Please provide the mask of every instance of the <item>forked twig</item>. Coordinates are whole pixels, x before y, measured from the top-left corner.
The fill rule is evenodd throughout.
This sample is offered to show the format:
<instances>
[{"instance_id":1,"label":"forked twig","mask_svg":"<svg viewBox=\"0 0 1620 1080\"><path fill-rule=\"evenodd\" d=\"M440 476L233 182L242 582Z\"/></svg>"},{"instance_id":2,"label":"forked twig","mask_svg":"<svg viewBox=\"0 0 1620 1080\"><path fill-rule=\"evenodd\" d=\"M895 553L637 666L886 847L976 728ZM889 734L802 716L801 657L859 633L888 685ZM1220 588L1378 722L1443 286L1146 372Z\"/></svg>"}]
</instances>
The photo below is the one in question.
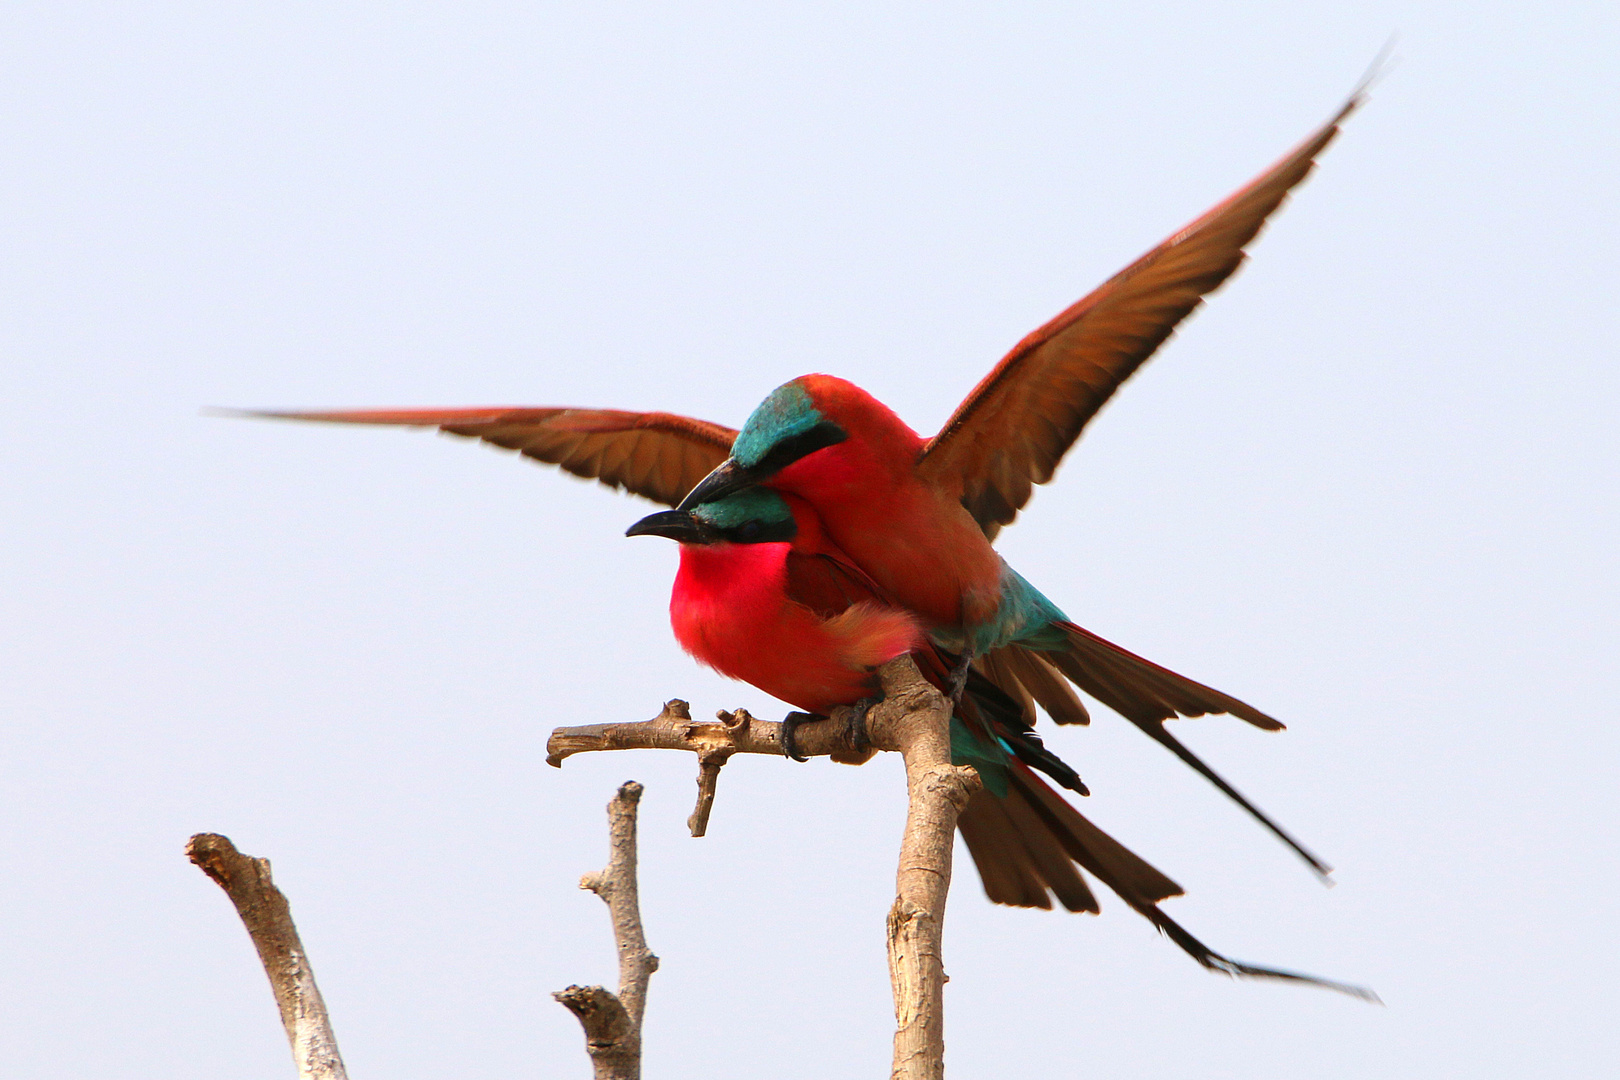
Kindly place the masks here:
<instances>
[{"instance_id":1,"label":"forked twig","mask_svg":"<svg viewBox=\"0 0 1620 1080\"><path fill-rule=\"evenodd\" d=\"M619 990L617 995L599 986L571 986L552 996L575 1014L584 1029L596 1080L638 1080L640 1074L642 1021L650 975L658 969L659 960L647 947L639 911L636 838L637 808L644 786L631 780L621 786L607 808L610 825L610 862L605 870L583 876L580 885L601 897L609 909L619 960Z\"/></svg>"},{"instance_id":2,"label":"forked twig","mask_svg":"<svg viewBox=\"0 0 1620 1080\"><path fill-rule=\"evenodd\" d=\"M897 895L888 917L889 964L897 1024L892 1075L897 1080L939 1080L943 1075L943 970L941 940L956 818L979 782L974 770L950 764L949 705L921 676L909 658L899 658L881 669L884 699L866 714L867 743L858 744L844 717L802 724L795 733L796 749L805 756L825 755L848 761L864 760L873 749L901 752L906 763L909 803L897 878ZM674 749L697 753L700 763L698 804L689 822L694 835L702 835L712 803L719 767L735 753L782 755L781 724L754 718L743 711L719 714L718 722L693 721L685 701L670 701L656 718L645 722L557 728L547 742L549 764L557 765L576 752L632 749Z\"/></svg>"}]
</instances>

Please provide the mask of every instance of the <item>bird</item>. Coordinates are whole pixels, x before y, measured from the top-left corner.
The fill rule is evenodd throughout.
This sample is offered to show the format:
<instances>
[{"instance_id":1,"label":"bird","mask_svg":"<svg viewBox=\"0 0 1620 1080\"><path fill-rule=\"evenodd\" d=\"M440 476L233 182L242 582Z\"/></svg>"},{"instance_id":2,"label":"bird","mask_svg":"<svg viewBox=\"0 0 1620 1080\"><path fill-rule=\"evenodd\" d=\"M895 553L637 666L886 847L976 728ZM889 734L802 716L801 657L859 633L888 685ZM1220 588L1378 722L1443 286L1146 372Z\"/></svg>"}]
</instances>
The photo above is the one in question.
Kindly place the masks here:
<instances>
[{"instance_id":1,"label":"bird","mask_svg":"<svg viewBox=\"0 0 1620 1080\"><path fill-rule=\"evenodd\" d=\"M677 641L698 661L805 710L801 718L828 716L845 706L857 717L878 692L878 667L910 653L924 677L941 691L949 685L954 658L932 645L918 616L888 603L881 590L832 542L811 504L794 496L754 486L690 508L653 513L630 526L627 536L657 535L680 542L680 564L671 592L670 619ZM1184 894L1179 885L1092 823L1034 772L1038 770L1080 795L1089 793L1074 770L1046 749L1024 717L1024 708L981 673L971 671L949 721L952 761L975 768L983 783L962 809L957 825L992 902L1050 910L1053 896L1070 912L1100 913L1100 905L1084 873L1094 876L1204 967L1226 974L1307 982L1369 998L1364 989L1299 973L1242 963L1213 951L1158 907L1160 901Z\"/></svg>"},{"instance_id":2,"label":"bird","mask_svg":"<svg viewBox=\"0 0 1620 1080\"><path fill-rule=\"evenodd\" d=\"M487 407L243 412L236 415L359 424L438 427L443 432L478 439L671 507L687 509L760 485L811 503L831 540L892 602L916 615L933 644L958 656L951 689L959 697L970 668L988 677L1032 715L1036 702L1058 724L1089 724L1089 713L1074 686L1119 713L1232 798L1327 881L1331 868L1215 772L1164 727L1171 718L1227 713L1265 730L1282 730L1281 722L1242 701L1168 670L1080 627L1001 559L991 543L1054 471L1090 420L1190 314L1243 263L1247 247L1364 100L1365 81L1327 121L1266 170L1019 342L984 378L932 439L923 439L886 406L848 381L828 375L801 376L772 392L739 429L672 413L560 407Z\"/></svg>"},{"instance_id":3,"label":"bird","mask_svg":"<svg viewBox=\"0 0 1620 1080\"><path fill-rule=\"evenodd\" d=\"M764 484L812 503L832 539L896 602L922 617L933 640L962 654L955 694L972 659L1015 644L1031 651L1091 696L1114 709L1237 802L1326 880L1331 868L1215 772L1165 728L1166 720L1227 712L1265 730L1282 730L1281 722L1242 701L1169 671L1079 627L996 553L991 542L1029 500L1034 485L1050 481L1062 457L1106 399L1153 354L1179 323L1242 264L1245 246L1301 180L1364 96L1358 90L1331 119L1264 173L1021 341L972 391L933 439L923 439L892 410L850 381L823 373L799 377L772 391L745 421L727 459L690 491L680 506L690 508L744 487Z\"/></svg>"}]
</instances>

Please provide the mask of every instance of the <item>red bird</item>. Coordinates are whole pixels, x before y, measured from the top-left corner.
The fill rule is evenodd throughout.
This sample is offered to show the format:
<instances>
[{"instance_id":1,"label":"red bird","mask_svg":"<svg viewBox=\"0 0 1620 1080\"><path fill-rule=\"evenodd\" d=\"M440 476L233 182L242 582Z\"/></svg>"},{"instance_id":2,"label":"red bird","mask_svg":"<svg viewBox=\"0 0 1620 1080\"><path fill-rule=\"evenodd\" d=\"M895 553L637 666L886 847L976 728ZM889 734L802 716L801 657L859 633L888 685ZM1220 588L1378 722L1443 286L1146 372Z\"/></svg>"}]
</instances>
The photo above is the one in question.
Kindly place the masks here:
<instances>
[{"instance_id":1,"label":"red bird","mask_svg":"<svg viewBox=\"0 0 1620 1080\"><path fill-rule=\"evenodd\" d=\"M973 391L934 439L924 440L885 405L848 381L825 375L802 376L773 391L745 422L726 460L685 497L681 508L692 508L741 488L763 484L813 504L832 540L894 601L922 617L933 639L970 659L1018 644L1136 724L1238 802L1325 877L1329 869L1164 729L1166 719L1228 712L1267 730L1281 730L1279 721L1236 699L1152 664L1078 627L998 556L990 542L1028 500L1033 485L1050 480L1061 458L1105 399L1169 336L1176 324L1236 269L1265 219L1303 178L1361 98L1358 92L1327 124L1255 181L1178 233L1020 343Z\"/></svg>"},{"instance_id":2,"label":"red bird","mask_svg":"<svg viewBox=\"0 0 1620 1080\"><path fill-rule=\"evenodd\" d=\"M882 603L868 579L826 539L818 518L807 504L753 488L699 508L693 513L670 511L650 516L633 526L626 535L661 535L681 541L680 562L669 608L674 635L687 652L723 674L751 684L813 715L826 716L839 706L852 704L876 692L875 670L889 660L925 647L927 636L914 615Z\"/></svg>"},{"instance_id":3,"label":"red bird","mask_svg":"<svg viewBox=\"0 0 1620 1080\"><path fill-rule=\"evenodd\" d=\"M1090 720L1069 682L1125 716L1236 800L1324 875L1329 869L1164 730L1166 719L1227 712L1270 731L1283 725L1233 697L1159 667L1076 626L1000 559L989 543L1026 503L1035 484L1047 482L1088 421L1188 315L1243 262L1245 247L1310 169L1363 95L1358 91L1334 117L1264 173L1019 343L967 398L937 436L925 441L863 390L828 376L806 376L773 392L741 431L673 414L558 408L488 408L280 413L257 414L352 423L437 426L448 433L475 437L671 506L693 507L760 483L812 504L831 541L885 597L913 613L936 645L963 656L958 681L971 665L1030 710L1035 700L1060 724Z\"/></svg>"},{"instance_id":4,"label":"red bird","mask_svg":"<svg viewBox=\"0 0 1620 1080\"><path fill-rule=\"evenodd\" d=\"M677 640L697 660L817 715L826 716L840 706L864 706L879 689L876 669L889 660L911 652L925 677L943 691L949 681L951 661L930 644L917 617L888 605L880 590L828 537L815 510L801 499L750 487L692 509L658 512L632 525L626 535L659 535L680 541L680 562L669 609ZM1026 721L1022 706L974 672L951 720L952 760L975 766L984 782L960 814L958 825L989 897L997 903L1050 909L1052 893L1068 910L1097 913L1100 907L1081 869L1093 874L1206 968L1229 974L1310 982L1369 998L1370 991L1305 975L1240 963L1216 953L1159 910L1157 902L1183 893L1178 885L1091 823L1032 771L1037 768L1082 794L1087 793L1075 772L1045 749Z\"/></svg>"}]
</instances>

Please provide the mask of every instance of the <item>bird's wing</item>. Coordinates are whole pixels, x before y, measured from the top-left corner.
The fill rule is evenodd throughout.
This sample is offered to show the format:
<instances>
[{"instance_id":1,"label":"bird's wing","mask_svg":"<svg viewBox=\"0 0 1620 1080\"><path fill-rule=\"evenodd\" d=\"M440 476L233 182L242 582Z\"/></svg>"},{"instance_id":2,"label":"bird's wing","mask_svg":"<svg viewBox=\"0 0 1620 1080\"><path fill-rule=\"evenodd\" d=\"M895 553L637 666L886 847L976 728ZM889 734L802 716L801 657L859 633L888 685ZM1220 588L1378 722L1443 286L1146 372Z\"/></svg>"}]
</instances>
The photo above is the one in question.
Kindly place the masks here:
<instances>
[{"instance_id":1,"label":"bird's wing","mask_svg":"<svg viewBox=\"0 0 1620 1080\"><path fill-rule=\"evenodd\" d=\"M813 506L798 496L784 495L794 515L796 531L786 562L785 592L789 599L806 607L825 620L836 617L854 605L864 603L887 607L898 607L877 583L827 535L824 523Z\"/></svg>"},{"instance_id":2,"label":"bird's wing","mask_svg":"<svg viewBox=\"0 0 1620 1080\"><path fill-rule=\"evenodd\" d=\"M1031 495L1032 485L1049 482L1059 462L1085 426L1124 381L1142 365L1207 294L1222 284L1244 260L1244 249L1286 197L1310 172L1317 157L1335 136L1341 123L1364 99L1359 89L1334 117L1264 173L1024 339L989 373L924 449L918 474L951 490L960 485L962 502L990 537L1014 519Z\"/></svg>"},{"instance_id":3,"label":"bird's wing","mask_svg":"<svg viewBox=\"0 0 1620 1080\"><path fill-rule=\"evenodd\" d=\"M364 424L435 427L450 434L477 438L546 463L556 465L573 474L674 507L706 475L727 458L737 431L720 425L669 413L590 409L530 407L491 407L483 408L301 412L254 412L247 415L301 420Z\"/></svg>"},{"instance_id":4,"label":"bird's wing","mask_svg":"<svg viewBox=\"0 0 1620 1080\"><path fill-rule=\"evenodd\" d=\"M865 603L888 607L882 592L871 579L852 562L831 553L808 554L793 551L787 557L785 590L788 598L810 609L823 618L833 618L856 604Z\"/></svg>"}]
</instances>

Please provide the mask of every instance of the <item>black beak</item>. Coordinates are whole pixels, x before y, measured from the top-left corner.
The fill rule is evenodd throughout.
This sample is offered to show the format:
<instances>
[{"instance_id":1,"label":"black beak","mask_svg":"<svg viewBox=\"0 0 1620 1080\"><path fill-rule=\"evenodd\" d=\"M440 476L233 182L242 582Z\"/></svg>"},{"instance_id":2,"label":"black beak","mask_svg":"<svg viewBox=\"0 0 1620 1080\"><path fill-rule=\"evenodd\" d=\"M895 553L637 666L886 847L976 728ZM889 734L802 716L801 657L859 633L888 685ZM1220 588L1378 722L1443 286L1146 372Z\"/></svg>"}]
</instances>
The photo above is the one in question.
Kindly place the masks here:
<instances>
[{"instance_id":1,"label":"black beak","mask_svg":"<svg viewBox=\"0 0 1620 1080\"><path fill-rule=\"evenodd\" d=\"M671 510L652 514L633 524L626 532L626 536L654 535L666 537L682 543L696 544L709 542L708 531L689 514L680 510Z\"/></svg>"},{"instance_id":2,"label":"black beak","mask_svg":"<svg viewBox=\"0 0 1620 1080\"><path fill-rule=\"evenodd\" d=\"M739 465L729 458L700 481L686 496L679 505L678 511L683 512L705 503L711 502L749 486L756 481L753 472Z\"/></svg>"}]
</instances>

